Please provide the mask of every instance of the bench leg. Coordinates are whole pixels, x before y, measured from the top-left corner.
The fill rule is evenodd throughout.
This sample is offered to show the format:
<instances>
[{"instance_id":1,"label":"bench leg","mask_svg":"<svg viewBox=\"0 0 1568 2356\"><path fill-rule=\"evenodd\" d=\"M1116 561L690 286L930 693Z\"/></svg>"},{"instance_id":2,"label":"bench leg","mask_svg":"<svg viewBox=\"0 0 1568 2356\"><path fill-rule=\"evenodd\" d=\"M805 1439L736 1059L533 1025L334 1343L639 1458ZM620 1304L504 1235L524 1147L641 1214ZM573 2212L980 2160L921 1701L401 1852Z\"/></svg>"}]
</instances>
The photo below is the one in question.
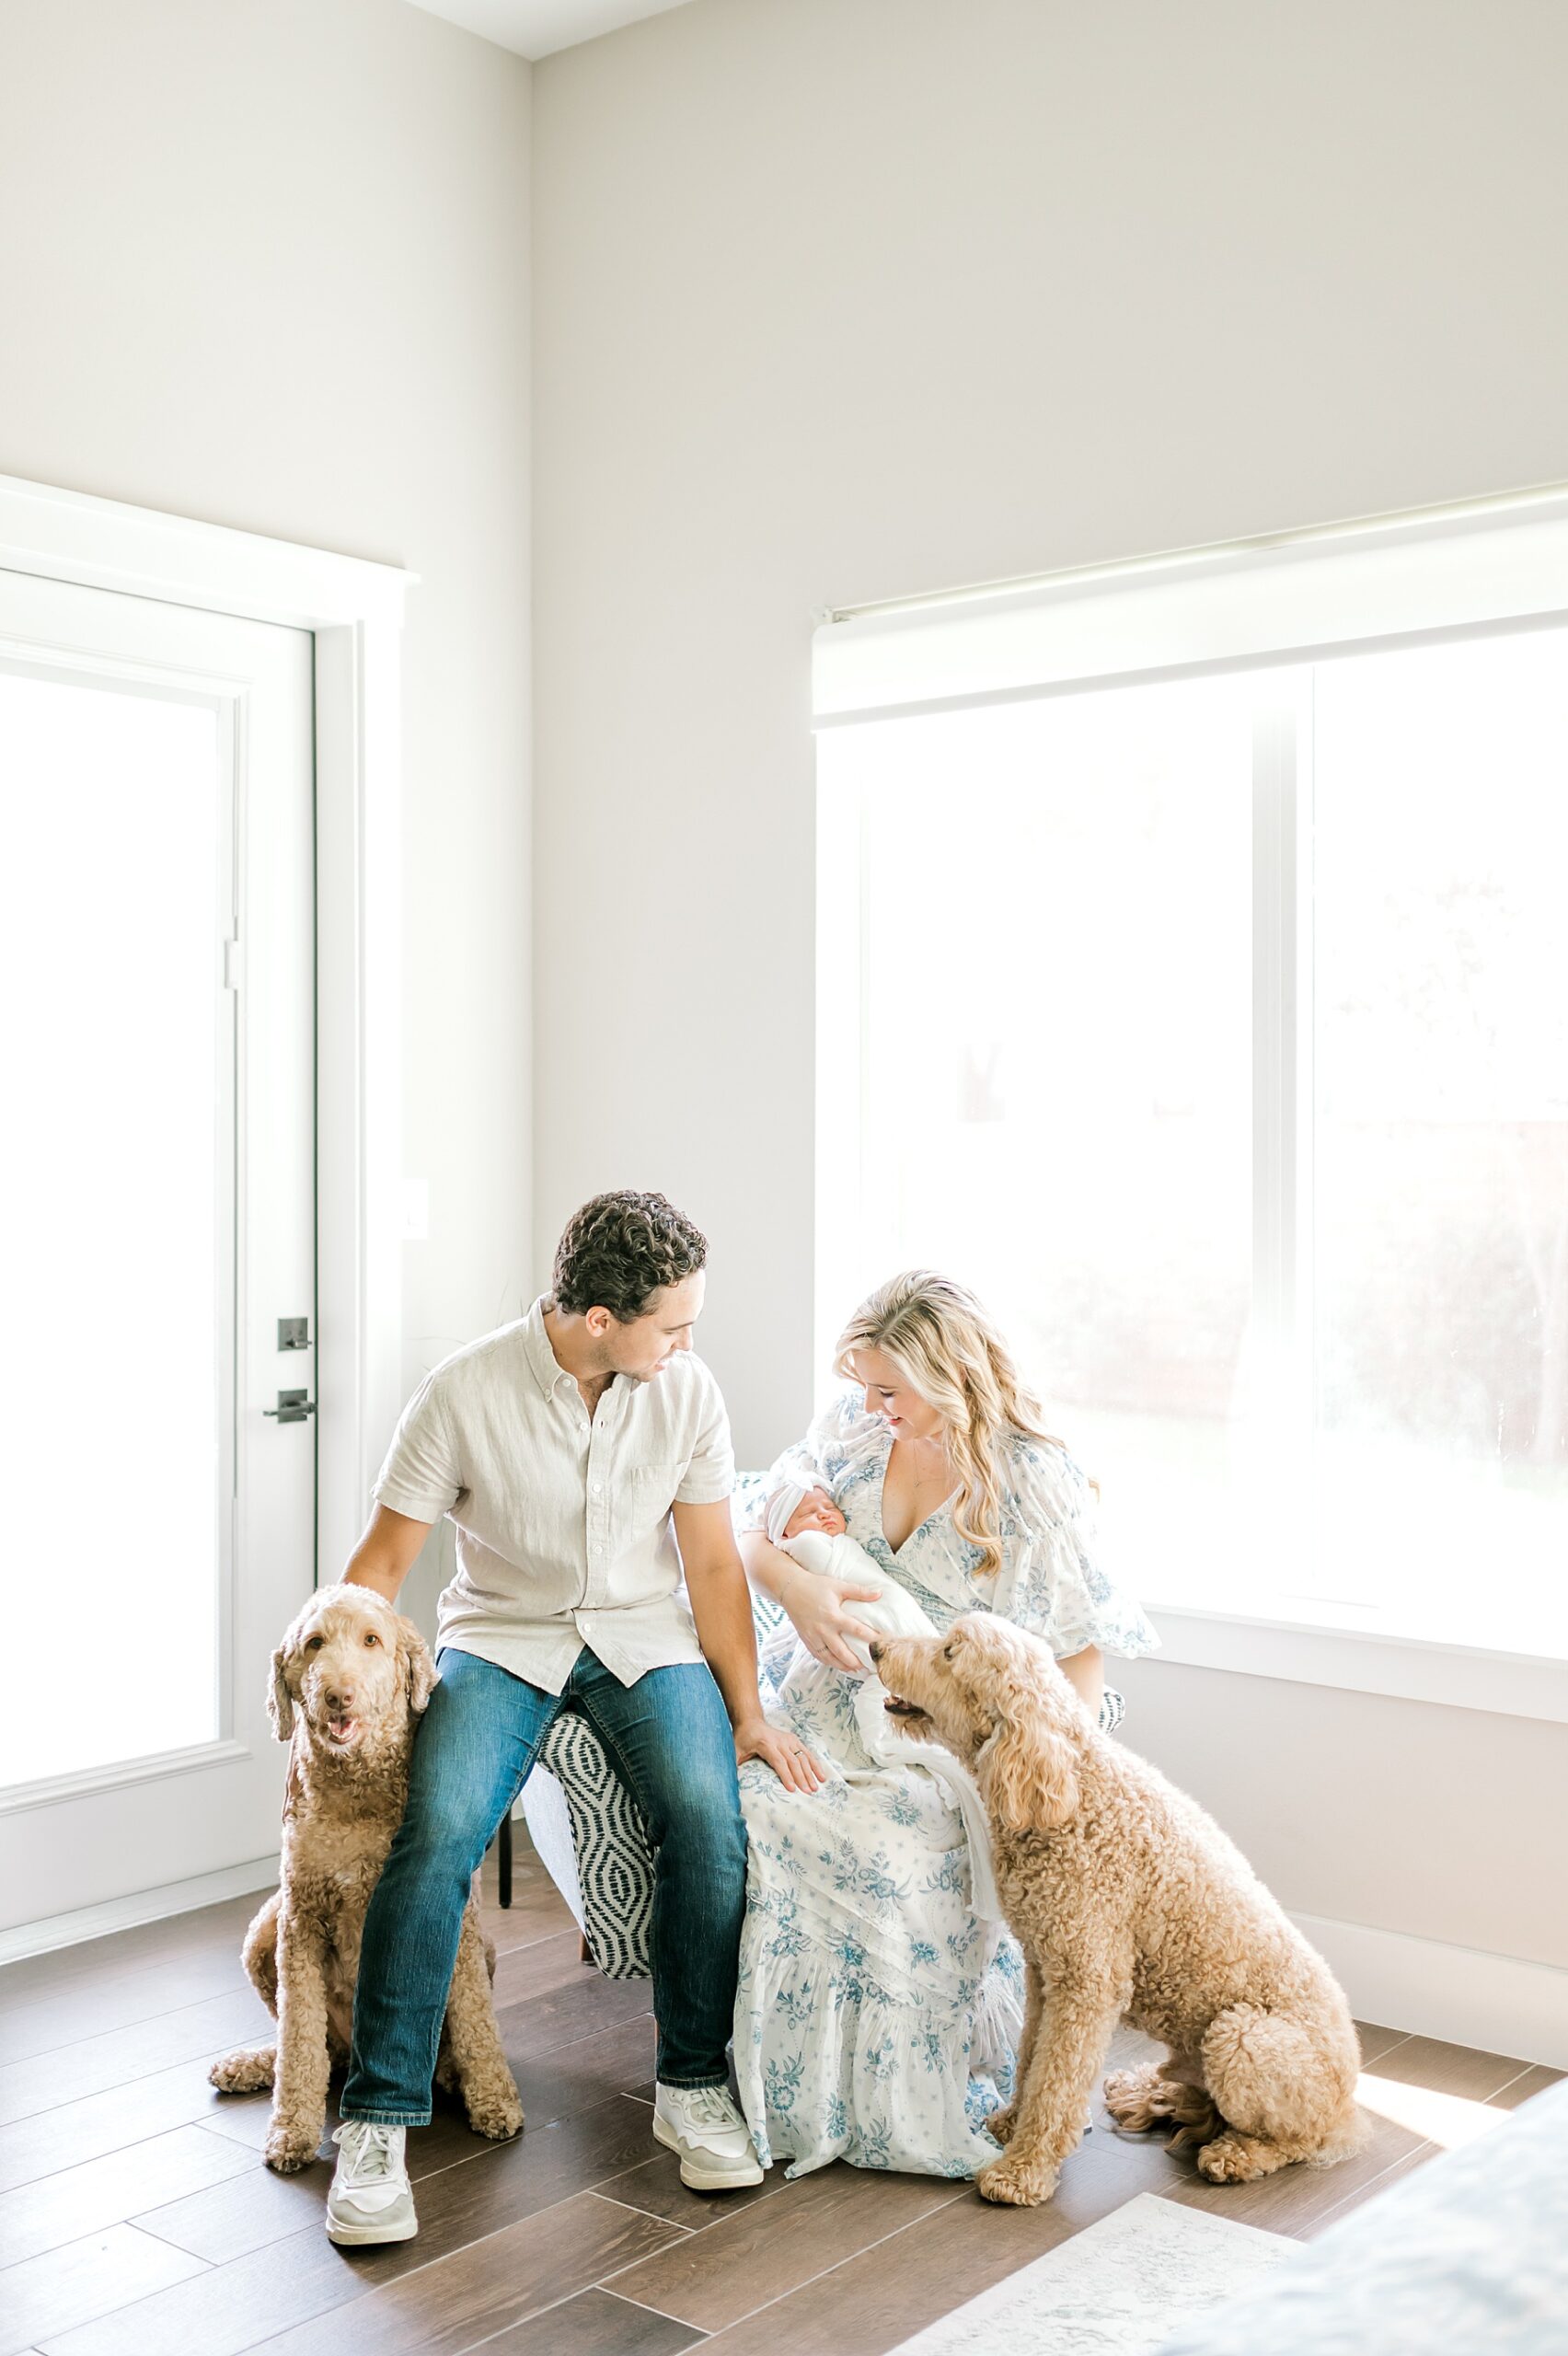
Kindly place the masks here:
<instances>
[{"instance_id":1,"label":"bench leg","mask_svg":"<svg viewBox=\"0 0 1568 2356\"><path fill-rule=\"evenodd\" d=\"M502 1908L509 1910L513 1902L513 1828L511 1813L509 1809L500 1826L498 1839L498 1859L499 1901Z\"/></svg>"}]
</instances>

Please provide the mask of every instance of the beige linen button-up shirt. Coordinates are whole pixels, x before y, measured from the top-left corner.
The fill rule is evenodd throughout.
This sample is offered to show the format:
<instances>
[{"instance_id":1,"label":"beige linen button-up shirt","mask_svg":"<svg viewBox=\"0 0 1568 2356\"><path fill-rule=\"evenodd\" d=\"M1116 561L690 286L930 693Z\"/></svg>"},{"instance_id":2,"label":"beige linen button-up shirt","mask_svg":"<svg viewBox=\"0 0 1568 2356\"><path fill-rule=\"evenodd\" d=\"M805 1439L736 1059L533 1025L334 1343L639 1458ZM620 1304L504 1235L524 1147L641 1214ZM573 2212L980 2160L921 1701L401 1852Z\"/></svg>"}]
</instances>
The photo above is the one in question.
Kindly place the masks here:
<instances>
[{"instance_id":1,"label":"beige linen button-up shirt","mask_svg":"<svg viewBox=\"0 0 1568 2356\"><path fill-rule=\"evenodd\" d=\"M406 1407L373 1492L376 1502L424 1522L449 1516L456 1528L456 1575L439 1598L437 1643L476 1655L552 1693L560 1692L583 1644L626 1685L650 1669L703 1658L690 1611L676 1591L683 1573L669 1516L673 1503L714 1504L730 1496L735 1474L727 1414L714 1376L691 1352L677 1352L651 1380L615 1376L590 1417L574 1379L556 1360L544 1322L542 1295L525 1317L474 1343L432 1369Z\"/></svg>"}]
</instances>

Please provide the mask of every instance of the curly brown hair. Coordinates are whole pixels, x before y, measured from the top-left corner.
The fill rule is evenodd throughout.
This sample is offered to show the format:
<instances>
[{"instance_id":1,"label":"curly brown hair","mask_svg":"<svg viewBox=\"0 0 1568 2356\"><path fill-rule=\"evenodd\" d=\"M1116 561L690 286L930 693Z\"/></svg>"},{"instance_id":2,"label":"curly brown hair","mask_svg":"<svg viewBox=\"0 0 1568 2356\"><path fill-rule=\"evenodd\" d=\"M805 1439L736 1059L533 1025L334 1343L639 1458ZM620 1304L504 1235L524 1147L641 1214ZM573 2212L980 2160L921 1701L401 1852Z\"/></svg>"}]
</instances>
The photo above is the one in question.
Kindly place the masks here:
<instances>
[{"instance_id":1,"label":"curly brown hair","mask_svg":"<svg viewBox=\"0 0 1568 2356\"><path fill-rule=\"evenodd\" d=\"M594 1196L571 1217L558 1246L552 1276L552 1306L573 1314L599 1306L606 1308L619 1323L629 1323L648 1313L654 1294L705 1267L708 1249L705 1235L660 1193L619 1190Z\"/></svg>"}]
</instances>

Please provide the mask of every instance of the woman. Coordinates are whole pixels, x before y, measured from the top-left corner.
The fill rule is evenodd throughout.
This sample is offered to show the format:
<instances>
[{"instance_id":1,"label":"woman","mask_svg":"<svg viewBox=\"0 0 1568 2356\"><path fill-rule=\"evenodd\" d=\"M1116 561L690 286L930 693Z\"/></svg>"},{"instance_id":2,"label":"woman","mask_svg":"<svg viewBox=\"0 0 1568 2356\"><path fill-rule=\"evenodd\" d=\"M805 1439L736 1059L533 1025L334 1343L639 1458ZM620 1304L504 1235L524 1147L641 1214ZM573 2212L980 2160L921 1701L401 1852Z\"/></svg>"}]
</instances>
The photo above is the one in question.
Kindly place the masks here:
<instances>
[{"instance_id":1,"label":"woman","mask_svg":"<svg viewBox=\"0 0 1568 2356\"><path fill-rule=\"evenodd\" d=\"M859 1741L853 1707L861 1672L848 1639L870 1635L853 1610L870 1591L800 1568L766 1536L767 1499L788 1483L825 1487L856 1539L941 1630L964 1611L993 1610L1045 1638L1090 1710L1101 1706L1101 1651L1145 1654L1159 1642L1136 1603L1111 1585L1093 1562L1092 1487L1061 1442L1050 1437L1001 1337L974 1297L942 1276L918 1271L895 1277L864 1302L839 1340L836 1369L852 1380L737 1513L748 1574L790 1617L802 1643L780 1691L778 1712L823 1772L819 1789L794 1791L754 1762L740 1774L750 1859L733 2047L743 2103L762 2158L787 2157L796 2176L841 2157L860 2165L967 2177L997 2154L983 2121L1009 2096L1020 2014L1019 1951L997 1924L972 1910L962 1821L947 1790L920 1766L876 1766Z\"/></svg>"}]
</instances>

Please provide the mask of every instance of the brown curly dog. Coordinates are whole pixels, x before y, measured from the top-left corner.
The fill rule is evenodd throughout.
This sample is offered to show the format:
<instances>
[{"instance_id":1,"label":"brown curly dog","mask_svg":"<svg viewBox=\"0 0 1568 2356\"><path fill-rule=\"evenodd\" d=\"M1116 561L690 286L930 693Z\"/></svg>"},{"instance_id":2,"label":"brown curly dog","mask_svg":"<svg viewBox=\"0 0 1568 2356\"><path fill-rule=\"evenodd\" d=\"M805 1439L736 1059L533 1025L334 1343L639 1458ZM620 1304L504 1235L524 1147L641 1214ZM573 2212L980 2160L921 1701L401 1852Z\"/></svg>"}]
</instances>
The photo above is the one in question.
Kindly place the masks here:
<instances>
[{"instance_id":1,"label":"brown curly dog","mask_svg":"<svg viewBox=\"0 0 1568 2356\"><path fill-rule=\"evenodd\" d=\"M989 1614L968 1613L936 1638L881 1639L869 1647L902 1730L942 1742L974 1773L987 1807L1002 1906L1026 1956L1026 1998L1016 2102L988 2122L1007 2154L978 2172L977 2188L990 2200L1031 2206L1051 2198L1064 2159L1078 2144L1094 2078L1119 2019L1166 2042L1166 2060L1107 2078L1103 2093L1113 2120L1133 2132L1172 2119L1182 2140L1198 2141L1197 2167L1215 2182L1251 2181L1297 2161L1325 2167L1359 2149L1366 2126L1354 2101L1361 2054L1347 2002L1322 1958L1304 1940L1213 1819L1147 1763L1101 1733L1043 1644Z\"/></svg>"},{"instance_id":2,"label":"brown curly dog","mask_svg":"<svg viewBox=\"0 0 1568 2356\"><path fill-rule=\"evenodd\" d=\"M269 1708L275 1734L292 1744L282 1823L282 1884L248 1927L242 1956L250 1979L279 2023L276 2045L236 2051L212 2066L209 2081L223 2092L274 2091L266 2161L280 2172L295 2172L312 2162L321 2142L331 2066L347 2061L363 1917L404 1810L413 1730L437 1680L433 1661L417 1627L367 1586L342 1584L321 1589L295 1618L272 1657ZM490 1998L495 1958L471 1897L464 1919L435 2072L437 2084L459 2088L473 2129L489 2138L510 2138L523 2126L523 2109L502 2050Z\"/></svg>"}]
</instances>

